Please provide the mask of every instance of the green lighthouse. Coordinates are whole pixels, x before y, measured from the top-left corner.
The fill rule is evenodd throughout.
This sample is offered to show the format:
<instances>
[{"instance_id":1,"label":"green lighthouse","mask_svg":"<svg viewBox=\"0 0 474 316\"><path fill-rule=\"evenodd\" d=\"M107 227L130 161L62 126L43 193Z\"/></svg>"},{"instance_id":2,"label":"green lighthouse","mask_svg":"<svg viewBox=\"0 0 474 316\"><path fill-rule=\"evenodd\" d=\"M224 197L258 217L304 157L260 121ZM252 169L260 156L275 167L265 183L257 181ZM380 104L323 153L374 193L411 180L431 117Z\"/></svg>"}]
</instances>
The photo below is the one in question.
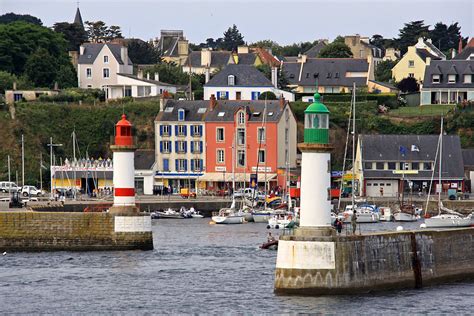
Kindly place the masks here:
<instances>
[{"instance_id":1,"label":"green lighthouse","mask_svg":"<svg viewBox=\"0 0 474 316\"><path fill-rule=\"evenodd\" d=\"M329 111L325 105L320 101L320 94L316 92L314 95L314 102L305 110L304 135L304 143L329 144Z\"/></svg>"}]
</instances>

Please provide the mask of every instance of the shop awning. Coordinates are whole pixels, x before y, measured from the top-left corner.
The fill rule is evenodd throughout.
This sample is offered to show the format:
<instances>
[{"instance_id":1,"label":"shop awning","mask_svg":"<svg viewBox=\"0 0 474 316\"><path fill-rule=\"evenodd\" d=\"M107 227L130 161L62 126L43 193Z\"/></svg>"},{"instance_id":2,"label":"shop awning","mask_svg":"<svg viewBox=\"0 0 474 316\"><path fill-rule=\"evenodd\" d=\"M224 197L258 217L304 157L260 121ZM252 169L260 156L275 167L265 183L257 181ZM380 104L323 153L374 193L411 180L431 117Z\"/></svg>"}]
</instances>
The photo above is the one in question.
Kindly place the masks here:
<instances>
[{"instance_id":1,"label":"shop awning","mask_svg":"<svg viewBox=\"0 0 474 316\"><path fill-rule=\"evenodd\" d=\"M202 176L198 178L198 181L219 182L223 182L225 178L225 182L233 182L233 177L232 173L222 173L216 172L218 173L206 173ZM269 173L265 174L259 173L258 176L258 182L262 182L269 181L273 180L278 175L275 173ZM250 175L248 172L247 174L241 173L235 173L235 181L240 182L244 181L244 175L247 182L251 181L250 180Z\"/></svg>"}]
</instances>

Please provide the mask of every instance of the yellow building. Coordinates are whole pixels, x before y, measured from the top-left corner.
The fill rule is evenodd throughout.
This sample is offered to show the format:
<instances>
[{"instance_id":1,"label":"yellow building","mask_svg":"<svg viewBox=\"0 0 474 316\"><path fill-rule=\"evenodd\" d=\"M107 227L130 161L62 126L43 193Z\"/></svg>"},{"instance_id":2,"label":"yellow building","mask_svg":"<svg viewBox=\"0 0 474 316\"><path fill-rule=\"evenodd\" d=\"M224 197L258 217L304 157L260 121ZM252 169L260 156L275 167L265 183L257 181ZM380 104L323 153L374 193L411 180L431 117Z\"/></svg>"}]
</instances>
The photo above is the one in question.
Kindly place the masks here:
<instances>
[{"instance_id":1,"label":"yellow building","mask_svg":"<svg viewBox=\"0 0 474 316\"><path fill-rule=\"evenodd\" d=\"M446 56L433 45L430 39L426 40L419 38L417 43L413 46L409 46L407 51L396 65L392 68L392 77L398 82L405 78L411 77L415 78L419 82L423 82L425 70L427 62L427 59L432 60L445 60Z\"/></svg>"}]
</instances>

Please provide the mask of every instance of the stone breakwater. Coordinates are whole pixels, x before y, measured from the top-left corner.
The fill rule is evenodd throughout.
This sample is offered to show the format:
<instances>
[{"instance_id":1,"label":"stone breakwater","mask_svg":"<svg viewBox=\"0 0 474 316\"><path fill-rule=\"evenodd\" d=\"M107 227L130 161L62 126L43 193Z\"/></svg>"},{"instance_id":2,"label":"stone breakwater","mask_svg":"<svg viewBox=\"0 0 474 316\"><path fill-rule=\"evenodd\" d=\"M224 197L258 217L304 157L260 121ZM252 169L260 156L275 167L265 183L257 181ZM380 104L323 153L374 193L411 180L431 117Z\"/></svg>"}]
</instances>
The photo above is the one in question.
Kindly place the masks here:
<instances>
[{"instance_id":1,"label":"stone breakwater","mask_svg":"<svg viewBox=\"0 0 474 316\"><path fill-rule=\"evenodd\" d=\"M153 249L153 241L150 217L139 214L132 216L115 216L105 213L30 212L0 212L0 251L81 251L130 250L134 249L147 250Z\"/></svg>"},{"instance_id":2,"label":"stone breakwater","mask_svg":"<svg viewBox=\"0 0 474 316\"><path fill-rule=\"evenodd\" d=\"M279 294L321 295L336 294L354 294L382 290L406 288L417 288L438 283L474 278L474 228L431 230L379 233L356 236L324 236L316 237L304 231L296 231L294 235L284 236L280 238L277 260L275 282L275 292Z\"/></svg>"}]
</instances>

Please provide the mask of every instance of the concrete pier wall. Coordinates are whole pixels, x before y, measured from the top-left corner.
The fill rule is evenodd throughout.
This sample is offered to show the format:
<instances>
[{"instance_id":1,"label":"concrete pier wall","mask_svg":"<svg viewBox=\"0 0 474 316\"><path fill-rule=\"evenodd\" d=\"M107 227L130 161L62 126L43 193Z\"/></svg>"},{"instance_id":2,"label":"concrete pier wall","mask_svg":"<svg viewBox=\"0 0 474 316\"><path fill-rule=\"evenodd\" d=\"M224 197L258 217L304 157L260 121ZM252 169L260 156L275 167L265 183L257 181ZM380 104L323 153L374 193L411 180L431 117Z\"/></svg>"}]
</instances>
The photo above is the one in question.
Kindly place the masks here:
<instances>
[{"instance_id":1,"label":"concrete pier wall","mask_svg":"<svg viewBox=\"0 0 474 316\"><path fill-rule=\"evenodd\" d=\"M122 250L136 249L147 250L153 249L153 239L151 229L151 220L149 216L136 215L132 216L115 216L104 213L71 213L49 212L0 212L0 251L61 251Z\"/></svg>"},{"instance_id":2,"label":"concrete pier wall","mask_svg":"<svg viewBox=\"0 0 474 316\"><path fill-rule=\"evenodd\" d=\"M313 237L297 233L292 236L282 236L279 245L275 283L275 292L281 294L323 295L332 294L351 294L399 288L414 288L432 284L469 278L474 278L474 227L463 229L436 230L409 232L400 232L372 234L360 236L343 236Z\"/></svg>"}]
</instances>

